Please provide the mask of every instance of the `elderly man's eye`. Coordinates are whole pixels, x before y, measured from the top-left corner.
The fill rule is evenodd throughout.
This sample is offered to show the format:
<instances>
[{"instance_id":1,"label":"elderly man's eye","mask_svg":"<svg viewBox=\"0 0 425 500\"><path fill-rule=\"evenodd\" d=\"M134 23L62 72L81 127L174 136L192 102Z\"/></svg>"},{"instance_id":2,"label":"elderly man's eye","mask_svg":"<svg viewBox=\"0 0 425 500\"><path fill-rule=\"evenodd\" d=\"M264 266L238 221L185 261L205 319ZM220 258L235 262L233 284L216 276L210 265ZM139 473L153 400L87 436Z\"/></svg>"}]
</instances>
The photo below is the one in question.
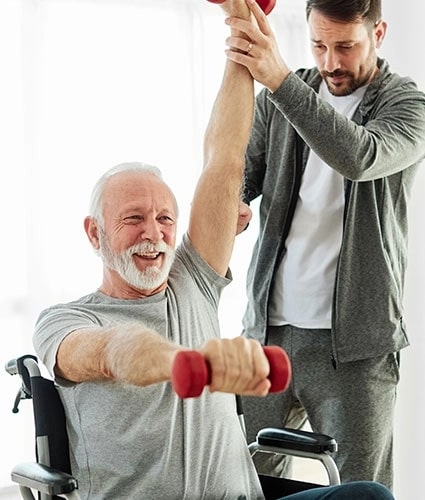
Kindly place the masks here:
<instances>
[{"instance_id":1,"label":"elderly man's eye","mask_svg":"<svg viewBox=\"0 0 425 500\"><path fill-rule=\"evenodd\" d=\"M130 216L124 217L123 220L126 223L137 223L141 221L142 219L143 218L139 215L132 215Z\"/></svg>"},{"instance_id":2,"label":"elderly man's eye","mask_svg":"<svg viewBox=\"0 0 425 500\"><path fill-rule=\"evenodd\" d=\"M174 218L168 215L164 215L160 217L160 221L166 223L174 223Z\"/></svg>"}]
</instances>

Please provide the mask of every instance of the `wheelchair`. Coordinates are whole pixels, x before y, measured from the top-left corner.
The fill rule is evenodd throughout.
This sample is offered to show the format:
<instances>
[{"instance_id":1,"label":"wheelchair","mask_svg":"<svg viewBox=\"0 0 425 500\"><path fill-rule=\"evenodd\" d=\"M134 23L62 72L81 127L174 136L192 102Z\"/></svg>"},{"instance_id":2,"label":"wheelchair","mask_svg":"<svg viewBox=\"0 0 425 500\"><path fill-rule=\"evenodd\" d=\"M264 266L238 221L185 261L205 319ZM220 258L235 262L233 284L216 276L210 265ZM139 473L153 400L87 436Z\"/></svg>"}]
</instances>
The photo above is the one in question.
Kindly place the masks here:
<instances>
[{"instance_id":1,"label":"wheelchair","mask_svg":"<svg viewBox=\"0 0 425 500\"><path fill-rule=\"evenodd\" d=\"M33 500L37 497L41 500L59 499L80 500L78 492L78 482L71 472L68 441L64 409L54 382L42 376L36 356L29 354L10 360L4 367L10 375L19 375L21 379L21 386L16 397L12 412L18 413L20 401L26 399L32 399L34 419L36 461L17 464L11 472L11 480L19 486L21 497L25 500ZM286 428L268 428L260 430L254 442L249 444L251 455L258 453L271 453L306 458L320 461L327 473L329 485L340 484L339 472L331 454L337 451L337 443L332 437L311 432ZM291 479L261 475L259 477L266 500L274 500L290 494L324 485ZM242 407L237 396L237 410L242 427L244 428Z\"/></svg>"}]
</instances>

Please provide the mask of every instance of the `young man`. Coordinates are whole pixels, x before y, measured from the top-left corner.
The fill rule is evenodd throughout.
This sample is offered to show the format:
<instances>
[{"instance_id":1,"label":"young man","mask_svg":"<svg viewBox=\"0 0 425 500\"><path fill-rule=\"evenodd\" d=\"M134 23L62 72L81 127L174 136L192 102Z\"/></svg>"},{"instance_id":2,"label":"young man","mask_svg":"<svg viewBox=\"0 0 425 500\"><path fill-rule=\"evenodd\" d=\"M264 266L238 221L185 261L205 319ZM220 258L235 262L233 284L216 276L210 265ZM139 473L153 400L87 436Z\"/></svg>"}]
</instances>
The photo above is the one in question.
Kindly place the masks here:
<instances>
[{"instance_id":1,"label":"young man","mask_svg":"<svg viewBox=\"0 0 425 500\"><path fill-rule=\"evenodd\" d=\"M258 29L240 19L231 19L230 26L244 32L251 40L249 58L243 58L234 49L243 49L247 41L236 36L229 39L229 59L245 65L266 88L257 97L253 130L246 154L245 202L261 196L259 237L254 248L247 279L248 304L244 319L244 337L257 339L263 344L278 344L288 352L293 366L293 383L287 392L260 400L245 397L244 404L249 440L263 425L300 427L308 417L313 430L334 435L340 445L336 459L343 481L364 479L377 480L391 487L393 479L392 463L393 415L399 372L399 351L408 345L403 318L403 291L407 252L407 203L417 169L425 154L425 97L411 80L392 73L387 62L376 56L388 28L382 18L380 0L308 0L305 5L315 67L291 72L282 56L269 26ZM284 464L263 464L263 471L280 470Z\"/></svg>"}]
</instances>

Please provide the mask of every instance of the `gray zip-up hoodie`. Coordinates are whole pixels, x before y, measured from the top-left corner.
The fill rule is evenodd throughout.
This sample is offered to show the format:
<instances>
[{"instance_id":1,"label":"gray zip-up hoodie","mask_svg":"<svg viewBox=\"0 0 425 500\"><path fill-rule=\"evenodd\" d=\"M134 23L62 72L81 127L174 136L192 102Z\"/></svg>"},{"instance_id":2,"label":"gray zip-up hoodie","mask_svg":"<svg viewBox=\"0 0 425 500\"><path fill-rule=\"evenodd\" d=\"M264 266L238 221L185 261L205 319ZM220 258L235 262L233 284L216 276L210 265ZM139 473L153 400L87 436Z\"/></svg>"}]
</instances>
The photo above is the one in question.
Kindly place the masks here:
<instances>
[{"instance_id":1,"label":"gray zip-up hoodie","mask_svg":"<svg viewBox=\"0 0 425 500\"><path fill-rule=\"evenodd\" d=\"M370 84L351 121L316 95L322 78L316 68L302 69L290 74L277 91L262 90L257 97L253 130L246 156L246 178L243 197L248 203L261 195L259 236L255 244L247 276L248 305L243 319L244 335L266 344L268 307L273 275L285 252L285 243L297 201L302 174L311 148L330 166L345 178L345 205L343 238L337 266L332 315L333 363L364 359L398 351L408 345L403 318L403 295L408 240L407 204L416 171L425 154L425 97L412 80L392 73L386 61L378 59L380 71Z\"/></svg>"}]
</instances>

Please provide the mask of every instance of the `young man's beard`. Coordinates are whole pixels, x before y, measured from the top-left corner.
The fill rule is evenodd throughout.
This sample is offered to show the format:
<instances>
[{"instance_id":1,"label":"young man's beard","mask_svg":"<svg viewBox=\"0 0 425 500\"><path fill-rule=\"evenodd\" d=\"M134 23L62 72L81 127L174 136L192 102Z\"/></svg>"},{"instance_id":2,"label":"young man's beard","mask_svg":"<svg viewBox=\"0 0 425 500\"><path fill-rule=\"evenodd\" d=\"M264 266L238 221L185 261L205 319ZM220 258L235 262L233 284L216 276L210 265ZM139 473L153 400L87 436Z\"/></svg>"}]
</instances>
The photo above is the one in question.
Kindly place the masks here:
<instances>
[{"instance_id":1,"label":"young man's beard","mask_svg":"<svg viewBox=\"0 0 425 500\"><path fill-rule=\"evenodd\" d=\"M359 88L368 83L373 72L373 69L370 69L370 71L364 75L359 78L355 78L354 74L350 72L338 71L331 73L324 71L321 72L321 76L325 81L328 87L330 93L336 96L346 96L351 94ZM342 87L333 86L328 82L328 78L330 78L333 76L344 76L348 78L346 84Z\"/></svg>"},{"instance_id":2,"label":"young man's beard","mask_svg":"<svg viewBox=\"0 0 425 500\"><path fill-rule=\"evenodd\" d=\"M140 290L154 290L163 284L167 279L174 259L175 253L173 249L164 242L160 242L156 244L150 243L142 243L134 245L122 252L118 253L113 252L108 239L104 232L100 231L99 237L100 247L99 253L103 259L105 265L118 273L120 277L132 286ZM133 259L134 254L142 254L160 252L164 254L165 258L161 269L154 265L148 267L144 270L138 269Z\"/></svg>"},{"instance_id":3,"label":"young man's beard","mask_svg":"<svg viewBox=\"0 0 425 500\"><path fill-rule=\"evenodd\" d=\"M356 78L355 74L349 71L340 70L336 70L333 72L328 72L324 70L321 71L321 75L328 87L330 93L336 96L343 96L350 95L358 89L371 81L377 68L377 59L375 51L371 48L367 59L360 69L358 76ZM347 82L344 87L334 87L328 82L328 78L333 77L343 76L347 78Z\"/></svg>"}]
</instances>

